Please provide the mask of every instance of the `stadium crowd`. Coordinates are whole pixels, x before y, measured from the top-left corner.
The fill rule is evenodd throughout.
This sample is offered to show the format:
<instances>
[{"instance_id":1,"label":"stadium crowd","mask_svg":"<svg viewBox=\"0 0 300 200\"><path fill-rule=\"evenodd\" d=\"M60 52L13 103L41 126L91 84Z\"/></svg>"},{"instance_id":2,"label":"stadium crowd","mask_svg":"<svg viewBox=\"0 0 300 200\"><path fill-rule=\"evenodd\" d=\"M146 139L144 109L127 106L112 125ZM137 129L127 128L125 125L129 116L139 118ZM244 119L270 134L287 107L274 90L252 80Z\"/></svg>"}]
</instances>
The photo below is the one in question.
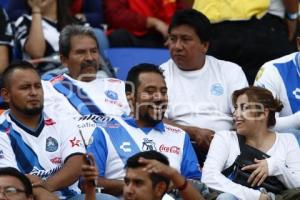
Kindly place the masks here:
<instances>
[{"instance_id":1,"label":"stadium crowd","mask_svg":"<svg viewBox=\"0 0 300 200\"><path fill-rule=\"evenodd\" d=\"M300 200L300 35L298 31L298 0L135 0L0 0L0 95L0 199L23 200L53 200L58 199L81 200L112 200L116 199L135 200L239 200ZM106 50L115 48L165 48L171 57L159 65L151 63L137 63L129 69L126 80L117 79L111 61L107 58Z\"/></svg>"}]
</instances>

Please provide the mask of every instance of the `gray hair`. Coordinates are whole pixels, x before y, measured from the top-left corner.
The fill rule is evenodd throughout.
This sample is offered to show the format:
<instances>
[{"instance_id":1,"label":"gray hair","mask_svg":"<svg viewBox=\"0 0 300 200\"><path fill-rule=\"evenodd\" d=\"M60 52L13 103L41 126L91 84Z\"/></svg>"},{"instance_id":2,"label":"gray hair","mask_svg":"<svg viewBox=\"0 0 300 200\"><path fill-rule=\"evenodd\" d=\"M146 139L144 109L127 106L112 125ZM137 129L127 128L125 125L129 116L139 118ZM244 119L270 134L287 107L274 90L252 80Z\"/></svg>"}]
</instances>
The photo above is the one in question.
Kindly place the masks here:
<instances>
[{"instance_id":1,"label":"gray hair","mask_svg":"<svg viewBox=\"0 0 300 200\"><path fill-rule=\"evenodd\" d=\"M86 36L90 37L95 40L97 47L99 50L99 45L97 41L97 38L92 28L91 27L73 24L72 25L68 25L63 28L60 34L59 39L59 53L64 56L67 57L68 57L71 49L71 38L75 36Z\"/></svg>"}]
</instances>

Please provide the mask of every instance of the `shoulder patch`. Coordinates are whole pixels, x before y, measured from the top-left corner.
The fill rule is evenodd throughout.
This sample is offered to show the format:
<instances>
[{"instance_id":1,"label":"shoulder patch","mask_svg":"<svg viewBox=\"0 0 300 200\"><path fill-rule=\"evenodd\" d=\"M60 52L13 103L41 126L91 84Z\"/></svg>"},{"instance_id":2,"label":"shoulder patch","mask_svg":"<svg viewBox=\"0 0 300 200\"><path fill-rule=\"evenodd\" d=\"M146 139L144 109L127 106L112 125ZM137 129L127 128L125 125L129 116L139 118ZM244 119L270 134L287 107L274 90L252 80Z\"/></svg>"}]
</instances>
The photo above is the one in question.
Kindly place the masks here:
<instances>
[{"instance_id":1,"label":"shoulder patch","mask_svg":"<svg viewBox=\"0 0 300 200\"><path fill-rule=\"evenodd\" d=\"M56 83L61 81L65 79L64 78L63 75L60 75L55 77L51 80L50 81L53 85L56 84Z\"/></svg>"}]
</instances>

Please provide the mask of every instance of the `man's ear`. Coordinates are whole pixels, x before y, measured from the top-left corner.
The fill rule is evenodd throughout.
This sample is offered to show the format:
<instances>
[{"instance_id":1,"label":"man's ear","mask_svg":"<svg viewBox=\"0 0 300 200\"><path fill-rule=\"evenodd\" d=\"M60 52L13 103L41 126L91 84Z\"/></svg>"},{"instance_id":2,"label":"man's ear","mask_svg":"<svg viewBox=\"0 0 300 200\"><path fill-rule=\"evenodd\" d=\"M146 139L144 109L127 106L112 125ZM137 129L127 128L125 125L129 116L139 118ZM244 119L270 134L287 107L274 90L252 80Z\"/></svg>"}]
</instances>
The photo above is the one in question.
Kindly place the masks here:
<instances>
[{"instance_id":1,"label":"man's ear","mask_svg":"<svg viewBox=\"0 0 300 200\"><path fill-rule=\"evenodd\" d=\"M155 196L160 198L163 197L163 196L167 191L168 188L165 182L161 181L160 182L156 184L154 191Z\"/></svg>"},{"instance_id":2,"label":"man's ear","mask_svg":"<svg viewBox=\"0 0 300 200\"><path fill-rule=\"evenodd\" d=\"M131 112L135 112L134 111L135 97L134 92L126 92L126 97L130 108Z\"/></svg>"},{"instance_id":3,"label":"man's ear","mask_svg":"<svg viewBox=\"0 0 300 200\"><path fill-rule=\"evenodd\" d=\"M4 102L9 103L10 99L10 96L7 88L1 88L0 92L1 90L1 95L4 101Z\"/></svg>"},{"instance_id":4,"label":"man's ear","mask_svg":"<svg viewBox=\"0 0 300 200\"><path fill-rule=\"evenodd\" d=\"M205 52L204 53L206 54L208 50L210 44L207 40L207 42L203 42L204 50Z\"/></svg>"},{"instance_id":5,"label":"man's ear","mask_svg":"<svg viewBox=\"0 0 300 200\"><path fill-rule=\"evenodd\" d=\"M61 54L60 55L60 61L62 65L67 67L66 63L67 59L67 57L66 57Z\"/></svg>"}]
</instances>

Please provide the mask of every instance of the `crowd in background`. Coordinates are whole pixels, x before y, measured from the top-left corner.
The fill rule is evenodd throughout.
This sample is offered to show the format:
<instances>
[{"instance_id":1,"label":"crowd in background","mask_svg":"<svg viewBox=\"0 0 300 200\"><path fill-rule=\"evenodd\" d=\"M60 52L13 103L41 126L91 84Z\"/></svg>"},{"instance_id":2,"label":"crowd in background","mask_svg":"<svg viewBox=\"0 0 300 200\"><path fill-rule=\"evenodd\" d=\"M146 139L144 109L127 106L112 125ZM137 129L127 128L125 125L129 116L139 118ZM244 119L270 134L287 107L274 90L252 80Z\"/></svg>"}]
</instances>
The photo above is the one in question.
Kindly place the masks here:
<instances>
[{"instance_id":1,"label":"crowd in background","mask_svg":"<svg viewBox=\"0 0 300 200\"><path fill-rule=\"evenodd\" d=\"M286 199L299 198L300 176L300 38L298 34L298 0L236 0L230 1L212 0L10 0L2 2L0 13L0 59L1 93L0 140L0 181L2 174L21 180L21 185L2 186L1 194L7 197L22 194L28 199L90 199L112 200L118 198L139 200L183 199L251 200ZM166 48L170 54L170 59L158 66L146 62L131 67L126 80L116 79L110 62L103 51L116 47ZM244 180L237 179L241 171L247 174ZM102 186L102 193L96 193L96 186ZM29 180L33 188L24 188ZM249 162L241 166L245 160Z\"/></svg>"}]
</instances>

